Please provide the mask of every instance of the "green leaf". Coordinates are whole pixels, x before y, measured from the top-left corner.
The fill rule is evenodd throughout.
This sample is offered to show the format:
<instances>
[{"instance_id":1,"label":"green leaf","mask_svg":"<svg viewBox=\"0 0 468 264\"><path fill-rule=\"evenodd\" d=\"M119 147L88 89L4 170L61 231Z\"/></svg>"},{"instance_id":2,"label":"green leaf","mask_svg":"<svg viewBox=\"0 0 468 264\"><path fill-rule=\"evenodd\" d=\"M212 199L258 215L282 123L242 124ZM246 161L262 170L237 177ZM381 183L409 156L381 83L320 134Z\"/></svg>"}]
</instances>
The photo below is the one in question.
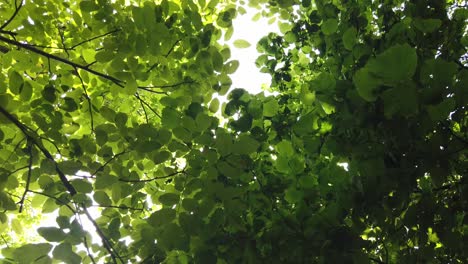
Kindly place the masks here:
<instances>
[{"instance_id":1,"label":"green leaf","mask_svg":"<svg viewBox=\"0 0 468 264\"><path fill-rule=\"evenodd\" d=\"M225 66L225 71L227 74L231 74L235 72L238 68L239 66L239 61L237 60L232 60L228 62Z\"/></svg>"},{"instance_id":2,"label":"green leaf","mask_svg":"<svg viewBox=\"0 0 468 264\"><path fill-rule=\"evenodd\" d=\"M102 191L95 191L93 195L94 200L100 205L103 206L108 206L112 205L112 202L110 198L106 192Z\"/></svg>"},{"instance_id":3,"label":"green leaf","mask_svg":"<svg viewBox=\"0 0 468 264\"><path fill-rule=\"evenodd\" d=\"M64 99L63 97L63 103L60 104L60 108L68 112L72 112L78 110L78 106L75 101L75 99L69 97L65 97Z\"/></svg>"},{"instance_id":4,"label":"green leaf","mask_svg":"<svg viewBox=\"0 0 468 264\"><path fill-rule=\"evenodd\" d=\"M250 154L256 152L258 148L260 145L257 141L250 136L245 134L243 134L239 136L238 141L236 141L233 145L232 149L233 153L242 154Z\"/></svg>"},{"instance_id":5,"label":"green leaf","mask_svg":"<svg viewBox=\"0 0 468 264\"><path fill-rule=\"evenodd\" d=\"M236 48L240 48L241 49L250 47L252 45L247 41L242 39L238 39L234 41L233 44Z\"/></svg>"},{"instance_id":6,"label":"green leaf","mask_svg":"<svg viewBox=\"0 0 468 264\"><path fill-rule=\"evenodd\" d=\"M20 94L21 91L24 84L24 82L22 76L16 71L11 71L8 78L9 80L9 88L12 93L17 95Z\"/></svg>"},{"instance_id":7,"label":"green leaf","mask_svg":"<svg viewBox=\"0 0 468 264\"><path fill-rule=\"evenodd\" d=\"M217 168L220 173L227 177L232 178L239 178L242 173L242 171L238 168L237 168L226 162L222 161L217 164Z\"/></svg>"},{"instance_id":8,"label":"green leaf","mask_svg":"<svg viewBox=\"0 0 468 264\"><path fill-rule=\"evenodd\" d=\"M128 95L133 95L137 92L138 86L138 85L135 79L132 78L128 80L127 81L124 88L123 87L123 92Z\"/></svg>"},{"instance_id":9,"label":"green leaf","mask_svg":"<svg viewBox=\"0 0 468 264\"><path fill-rule=\"evenodd\" d=\"M182 207L186 210L190 212L191 211L195 211L198 207L198 201L194 199L190 198L184 198L182 201Z\"/></svg>"},{"instance_id":10,"label":"green leaf","mask_svg":"<svg viewBox=\"0 0 468 264\"><path fill-rule=\"evenodd\" d=\"M117 113L114 120L115 120L115 125L116 123L117 127L125 127L126 123L128 119L128 115L124 113L118 112L120 113Z\"/></svg>"},{"instance_id":11,"label":"green leaf","mask_svg":"<svg viewBox=\"0 0 468 264\"><path fill-rule=\"evenodd\" d=\"M211 102L209 106L209 108L210 112L215 113L218 111L219 107L219 105L220 103L218 98L214 98Z\"/></svg>"},{"instance_id":12,"label":"green leaf","mask_svg":"<svg viewBox=\"0 0 468 264\"><path fill-rule=\"evenodd\" d=\"M25 81L20 93L20 97L22 102L26 102L30 100L32 96L33 92L33 90L30 82L26 81Z\"/></svg>"},{"instance_id":13,"label":"green leaf","mask_svg":"<svg viewBox=\"0 0 468 264\"><path fill-rule=\"evenodd\" d=\"M1 208L5 210L16 210L16 204L14 200L8 195L6 193L0 192L0 208Z\"/></svg>"},{"instance_id":14,"label":"green leaf","mask_svg":"<svg viewBox=\"0 0 468 264\"><path fill-rule=\"evenodd\" d=\"M178 194L172 193L166 193L164 194L160 195L158 199L160 203L167 206L171 206L178 203L180 198Z\"/></svg>"},{"instance_id":15,"label":"green leaf","mask_svg":"<svg viewBox=\"0 0 468 264\"><path fill-rule=\"evenodd\" d=\"M52 248L52 245L45 243L41 243L37 244L27 244L13 250L13 257L19 262L17 263L24 264L35 263L35 261L43 257L47 256L47 255Z\"/></svg>"},{"instance_id":16,"label":"green leaf","mask_svg":"<svg viewBox=\"0 0 468 264\"><path fill-rule=\"evenodd\" d=\"M73 252L72 247L70 243L61 243L55 247L52 254L55 259L65 261L63 262L73 264L77 264L81 263L82 257L77 254Z\"/></svg>"},{"instance_id":17,"label":"green leaf","mask_svg":"<svg viewBox=\"0 0 468 264\"><path fill-rule=\"evenodd\" d=\"M289 31L293 28L294 24L290 23L284 23L280 22L279 25L280 32L284 34Z\"/></svg>"},{"instance_id":18,"label":"green leaf","mask_svg":"<svg viewBox=\"0 0 468 264\"><path fill-rule=\"evenodd\" d=\"M336 32L338 28L338 20L336 19L327 19L322 23L321 28L322 32L326 35L330 35Z\"/></svg>"},{"instance_id":19,"label":"green leaf","mask_svg":"<svg viewBox=\"0 0 468 264\"><path fill-rule=\"evenodd\" d=\"M427 106L427 110L432 120L436 122L447 119L449 118L449 114L454 110L456 104L453 98L446 98L446 99L437 105L431 105Z\"/></svg>"},{"instance_id":20,"label":"green leaf","mask_svg":"<svg viewBox=\"0 0 468 264\"><path fill-rule=\"evenodd\" d=\"M187 129L184 127L179 127L181 126L174 128L172 132L173 132L174 136L181 140L186 142L190 142L192 138L191 132Z\"/></svg>"},{"instance_id":21,"label":"green leaf","mask_svg":"<svg viewBox=\"0 0 468 264\"><path fill-rule=\"evenodd\" d=\"M276 115L278 113L279 109L279 105L277 101L273 99L274 100L270 100L263 104L263 115L266 117L272 117Z\"/></svg>"},{"instance_id":22,"label":"green leaf","mask_svg":"<svg viewBox=\"0 0 468 264\"><path fill-rule=\"evenodd\" d=\"M426 19L416 18L415 20L414 18L413 24L418 30L425 33L429 33L433 32L439 28L442 24L442 21L439 19Z\"/></svg>"},{"instance_id":23,"label":"green leaf","mask_svg":"<svg viewBox=\"0 0 468 264\"><path fill-rule=\"evenodd\" d=\"M222 155L228 155L232 150L232 143L233 145L232 137L231 135L224 132L221 132L221 130L217 130L220 131L216 134L215 145L216 147L218 152Z\"/></svg>"},{"instance_id":24,"label":"green leaf","mask_svg":"<svg viewBox=\"0 0 468 264\"><path fill-rule=\"evenodd\" d=\"M99 6L92 0L84 0L80 2L80 9L84 12L90 12L95 11L99 9Z\"/></svg>"},{"instance_id":25,"label":"green leaf","mask_svg":"<svg viewBox=\"0 0 468 264\"><path fill-rule=\"evenodd\" d=\"M166 128L167 128L171 129L177 127L179 124L180 114L176 111L170 108L167 107L163 109L162 114L162 119L161 117L162 125Z\"/></svg>"},{"instance_id":26,"label":"green leaf","mask_svg":"<svg viewBox=\"0 0 468 264\"><path fill-rule=\"evenodd\" d=\"M376 100L377 98L377 89L381 83L381 81L370 74L370 72L366 67L357 71L355 75L354 76L353 81L357 89L359 95L364 99L371 102Z\"/></svg>"},{"instance_id":27,"label":"green leaf","mask_svg":"<svg viewBox=\"0 0 468 264\"><path fill-rule=\"evenodd\" d=\"M37 231L42 237L48 241L53 242L59 242L63 241L66 237L66 233L63 232L62 229L54 227L41 227L37 229Z\"/></svg>"},{"instance_id":28,"label":"green leaf","mask_svg":"<svg viewBox=\"0 0 468 264\"><path fill-rule=\"evenodd\" d=\"M49 102L52 103L54 103L55 102L57 98L56 91L55 87L51 85L46 85L42 91L41 93L44 99Z\"/></svg>"},{"instance_id":29,"label":"green leaf","mask_svg":"<svg viewBox=\"0 0 468 264\"><path fill-rule=\"evenodd\" d=\"M293 156L295 152L291 142L290 141L282 140L281 142L277 144L275 148L279 155L281 155L287 157L291 157Z\"/></svg>"},{"instance_id":30,"label":"green leaf","mask_svg":"<svg viewBox=\"0 0 468 264\"><path fill-rule=\"evenodd\" d=\"M357 41L357 31L355 27L351 27L347 29L343 35L342 39L344 47L349 50L352 50L354 46Z\"/></svg>"},{"instance_id":31,"label":"green leaf","mask_svg":"<svg viewBox=\"0 0 468 264\"><path fill-rule=\"evenodd\" d=\"M115 56L115 54L111 51L103 50L105 51L101 51L97 53L96 52L95 58L97 62L104 63L111 61Z\"/></svg>"},{"instance_id":32,"label":"green leaf","mask_svg":"<svg viewBox=\"0 0 468 264\"><path fill-rule=\"evenodd\" d=\"M155 164L159 164L164 162L168 160L172 156L171 152L165 151L167 150L163 150L161 151L155 152L152 159Z\"/></svg>"},{"instance_id":33,"label":"green leaf","mask_svg":"<svg viewBox=\"0 0 468 264\"><path fill-rule=\"evenodd\" d=\"M90 193L93 191L93 187L91 183L89 181L82 179L76 179L78 180L74 180L70 181L72 185L73 185L77 192L84 193Z\"/></svg>"},{"instance_id":34,"label":"green leaf","mask_svg":"<svg viewBox=\"0 0 468 264\"><path fill-rule=\"evenodd\" d=\"M384 102L384 113L387 118L390 118L394 116L394 114L398 113L404 116L408 116L413 115L418 113L419 109L419 97L416 88L415 84L412 82L407 82L409 83L402 84L394 88L391 88L382 93L382 98Z\"/></svg>"},{"instance_id":35,"label":"green leaf","mask_svg":"<svg viewBox=\"0 0 468 264\"><path fill-rule=\"evenodd\" d=\"M171 222L175 219L176 213L174 209L167 208L163 208L153 213L147 220L150 225L154 227L156 227L160 226L164 224L167 224Z\"/></svg>"},{"instance_id":36,"label":"green leaf","mask_svg":"<svg viewBox=\"0 0 468 264\"><path fill-rule=\"evenodd\" d=\"M294 188L290 188L286 190L285 195L285 199L290 203L296 203L303 199L304 193L301 191Z\"/></svg>"},{"instance_id":37,"label":"green leaf","mask_svg":"<svg viewBox=\"0 0 468 264\"><path fill-rule=\"evenodd\" d=\"M212 121L211 117L204 113L199 113L196 118L196 120L197 130L201 132L207 130L211 125Z\"/></svg>"},{"instance_id":38,"label":"green leaf","mask_svg":"<svg viewBox=\"0 0 468 264\"><path fill-rule=\"evenodd\" d=\"M375 59L369 61L366 66L368 72L373 74L382 79L385 83L390 84L395 84L399 82L404 81L411 78L414 74L416 69L417 63L417 59L416 50L407 44L402 45L398 44L393 46L377 56Z\"/></svg>"},{"instance_id":39,"label":"green leaf","mask_svg":"<svg viewBox=\"0 0 468 264\"><path fill-rule=\"evenodd\" d=\"M317 186L318 185L318 181L316 176L308 175L304 175L299 178L299 183L301 187L306 188L312 188Z\"/></svg>"}]
</instances>

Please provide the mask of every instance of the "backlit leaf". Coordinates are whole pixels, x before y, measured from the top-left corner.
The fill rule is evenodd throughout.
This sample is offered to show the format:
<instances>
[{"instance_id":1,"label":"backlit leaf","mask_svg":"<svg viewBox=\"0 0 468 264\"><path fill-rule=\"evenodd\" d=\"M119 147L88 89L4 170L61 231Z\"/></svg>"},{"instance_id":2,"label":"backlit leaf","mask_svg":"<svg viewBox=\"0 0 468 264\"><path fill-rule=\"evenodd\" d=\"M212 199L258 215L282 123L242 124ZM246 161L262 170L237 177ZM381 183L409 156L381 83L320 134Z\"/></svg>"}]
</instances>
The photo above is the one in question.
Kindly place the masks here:
<instances>
[{"instance_id":1,"label":"backlit leaf","mask_svg":"<svg viewBox=\"0 0 468 264\"><path fill-rule=\"evenodd\" d=\"M233 43L236 48L241 48L241 49L250 47L252 45L247 41L242 39L238 39L233 42Z\"/></svg>"},{"instance_id":2,"label":"backlit leaf","mask_svg":"<svg viewBox=\"0 0 468 264\"><path fill-rule=\"evenodd\" d=\"M54 227L41 227L37 229L37 230L40 235L48 241L53 242L59 242L63 241L66 237L66 233L63 232L62 229Z\"/></svg>"}]
</instances>

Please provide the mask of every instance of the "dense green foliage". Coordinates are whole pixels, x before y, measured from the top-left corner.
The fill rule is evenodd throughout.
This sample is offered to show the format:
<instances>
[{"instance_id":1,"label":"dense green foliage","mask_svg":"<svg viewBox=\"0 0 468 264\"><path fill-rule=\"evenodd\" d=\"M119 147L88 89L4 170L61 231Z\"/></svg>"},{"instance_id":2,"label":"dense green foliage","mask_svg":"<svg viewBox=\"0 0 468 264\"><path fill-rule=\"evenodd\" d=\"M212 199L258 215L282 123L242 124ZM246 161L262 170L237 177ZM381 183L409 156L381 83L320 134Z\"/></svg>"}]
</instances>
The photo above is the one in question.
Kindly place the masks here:
<instances>
[{"instance_id":1,"label":"dense green foliage","mask_svg":"<svg viewBox=\"0 0 468 264\"><path fill-rule=\"evenodd\" d=\"M0 3L0 207L1 263L258 263L464 263L468 261L467 107L468 103L467 30L468 9L458 0L372 1L251 0L247 3L225 0L188 0L134 1L83 0L79 1L13 0ZM230 48L218 43L232 34L232 21L247 4L278 23L282 34L269 33L257 44L259 69L272 75L271 89L277 96L253 95L242 89L230 90L227 103L221 105L215 95L227 95L232 83L230 76L240 64L230 56ZM245 47L250 44L239 39L234 46Z\"/></svg>"}]
</instances>

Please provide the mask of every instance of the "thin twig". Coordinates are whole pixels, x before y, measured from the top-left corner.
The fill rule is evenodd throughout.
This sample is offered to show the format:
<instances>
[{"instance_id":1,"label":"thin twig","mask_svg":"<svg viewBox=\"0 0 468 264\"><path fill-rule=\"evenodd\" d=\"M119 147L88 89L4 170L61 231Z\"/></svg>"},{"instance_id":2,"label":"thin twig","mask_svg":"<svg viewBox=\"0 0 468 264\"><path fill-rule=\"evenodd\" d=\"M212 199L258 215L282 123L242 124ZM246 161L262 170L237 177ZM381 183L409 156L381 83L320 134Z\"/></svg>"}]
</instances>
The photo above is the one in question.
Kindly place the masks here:
<instances>
[{"instance_id":1,"label":"thin twig","mask_svg":"<svg viewBox=\"0 0 468 264\"><path fill-rule=\"evenodd\" d=\"M0 30L0 34L6 34L11 36L12 37L16 36L17 34L18 33L4 30Z\"/></svg>"},{"instance_id":2,"label":"thin twig","mask_svg":"<svg viewBox=\"0 0 468 264\"><path fill-rule=\"evenodd\" d=\"M96 264L96 262L90 251L86 236L85 234L83 237L83 243L86 249L88 257L90 258L92 263L95 264ZM83 225L80 214L77 214L78 222L79 220L80 226L84 227L83 226Z\"/></svg>"},{"instance_id":3,"label":"thin twig","mask_svg":"<svg viewBox=\"0 0 468 264\"><path fill-rule=\"evenodd\" d=\"M113 247L111 243L107 237L105 235L97 223L92 217L88 210L87 209L83 204L82 206L83 210L88 219L93 225L94 226L97 233L101 239L103 243L104 248L109 252L112 259L114 263L117 263L117 259L119 259L122 263L126 263L125 262L119 255Z\"/></svg>"},{"instance_id":4,"label":"thin twig","mask_svg":"<svg viewBox=\"0 0 468 264\"><path fill-rule=\"evenodd\" d=\"M122 182L133 183L139 183L150 182L156 180L168 178L172 177L178 174L183 173L186 171L184 170L180 171L177 171L173 173L164 176L160 176L148 179L131 180L129 179L120 179L118 180Z\"/></svg>"},{"instance_id":5,"label":"thin twig","mask_svg":"<svg viewBox=\"0 0 468 264\"><path fill-rule=\"evenodd\" d=\"M24 203L26 196L29 191L30 181L31 181L32 165L33 159L32 146L32 142L28 142L28 151L29 155L28 168L28 172L25 187L22 197L19 202L20 207L19 209L19 213L21 213L23 209Z\"/></svg>"},{"instance_id":6,"label":"thin twig","mask_svg":"<svg viewBox=\"0 0 468 264\"><path fill-rule=\"evenodd\" d=\"M72 50L81 45L94 40L117 32L121 30L120 29L116 29L111 31L110 31L106 33L96 36L86 40L80 42L68 48Z\"/></svg>"},{"instance_id":7,"label":"thin twig","mask_svg":"<svg viewBox=\"0 0 468 264\"><path fill-rule=\"evenodd\" d=\"M63 205L67 207L73 214L77 214L77 211L71 206L66 202L61 200L61 199L54 196L50 195L46 193L41 192L32 190L29 190L29 192L40 195L50 198L56 201L61 205Z\"/></svg>"},{"instance_id":8,"label":"thin twig","mask_svg":"<svg viewBox=\"0 0 468 264\"><path fill-rule=\"evenodd\" d=\"M80 81L83 89L84 90L84 94L86 99L88 103L88 106L90 114L91 130L94 134L94 123L92 107L92 103L90 98L87 92L87 90L83 80L80 74L79 73L77 68L75 68L76 74Z\"/></svg>"},{"instance_id":9,"label":"thin twig","mask_svg":"<svg viewBox=\"0 0 468 264\"><path fill-rule=\"evenodd\" d=\"M67 55L68 59L70 56L70 55L68 51L68 49L65 44L65 38L61 27L59 25L57 29L60 36L61 42L63 49Z\"/></svg>"},{"instance_id":10,"label":"thin twig","mask_svg":"<svg viewBox=\"0 0 468 264\"><path fill-rule=\"evenodd\" d=\"M139 208L123 206L109 205L92 205L90 206L104 208L109 208L124 209L138 211L142 211L146 210L143 208Z\"/></svg>"},{"instance_id":11,"label":"thin twig","mask_svg":"<svg viewBox=\"0 0 468 264\"><path fill-rule=\"evenodd\" d=\"M2 107L0 105L0 113L4 114L8 119L20 129L27 139L31 141L35 145L36 145L39 149L49 160L55 164L55 169L58 174L61 181L64 186L71 195L73 195L77 193L76 189L72 186L63 172L59 168L57 163L49 151L44 147L42 143L37 141L36 138L35 133L32 129L20 122L17 118L12 115Z\"/></svg>"},{"instance_id":12,"label":"thin twig","mask_svg":"<svg viewBox=\"0 0 468 264\"><path fill-rule=\"evenodd\" d=\"M36 48L28 44L22 43L15 40L12 40L2 36L0 36L0 41L2 41L20 48L23 48L50 59L56 60L73 67L81 69L110 81L122 88L124 87L124 82L121 80L106 74L91 69L86 66L78 64L68 60L46 52Z\"/></svg>"},{"instance_id":13,"label":"thin twig","mask_svg":"<svg viewBox=\"0 0 468 264\"><path fill-rule=\"evenodd\" d=\"M136 93L135 96L138 100L149 108L154 114L160 118L162 117L149 105L149 104L140 97L138 93Z\"/></svg>"},{"instance_id":14,"label":"thin twig","mask_svg":"<svg viewBox=\"0 0 468 264\"><path fill-rule=\"evenodd\" d=\"M30 128L22 123L2 107L0 105L0 112L9 120L18 127L28 140L32 144L36 145L39 149L44 155L48 159L55 165L55 170L59 176L62 183L71 196L77 194L76 190L67 178L51 154L42 144L36 140L37 136L34 136L35 132ZM113 248L109 241L97 224L88 211L84 204L79 204L82 208L90 222L94 225L98 234L101 238L104 244L104 246L111 256L115 264L117 258L124 263L124 262ZM70 209L73 213L77 212L71 206L56 197L43 193L30 190L30 192L43 195L56 200L62 203Z\"/></svg>"},{"instance_id":15,"label":"thin twig","mask_svg":"<svg viewBox=\"0 0 468 264\"><path fill-rule=\"evenodd\" d=\"M172 52L177 44L182 40L180 39L178 39L178 40L174 42L174 43L168 51L168 52L163 56L167 58Z\"/></svg>"},{"instance_id":16,"label":"thin twig","mask_svg":"<svg viewBox=\"0 0 468 264\"><path fill-rule=\"evenodd\" d=\"M168 93L164 91L159 91L151 90L151 88L156 88L154 87L146 87L142 86L137 88L139 88L139 89L152 93L159 94L163 94L168 95Z\"/></svg>"},{"instance_id":17,"label":"thin twig","mask_svg":"<svg viewBox=\"0 0 468 264\"><path fill-rule=\"evenodd\" d=\"M178 39L171 47L168 51L164 56L166 58L171 54L175 47L181 40L182 39ZM148 73L153 70L156 66L158 66L159 63L155 63L145 72Z\"/></svg>"},{"instance_id":18,"label":"thin twig","mask_svg":"<svg viewBox=\"0 0 468 264\"><path fill-rule=\"evenodd\" d=\"M27 165L22 167L21 167L14 170L10 172L6 175L6 179L7 178L11 175L19 171L30 167Z\"/></svg>"},{"instance_id":19,"label":"thin twig","mask_svg":"<svg viewBox=\"0 0 468 264\"><path fill-rule=\"evenodd\" d=\"M11 17L1 26L0 25L0 30L2 30L12 22L15 17L16 17L23 5L23 0L20 0L20 4L18 6L17 0L15 0L15 10Z\"/></svg>"},{"instance_id":20,"label":"thin twig","mask_svg":"<svg viewBox=\"0 0 468 264\"><path fill-rule=\"evenodd\" d=\"M140 99L140 103L142 107L145 117L146 122L148 125L149 121L148 117L145 106L141 100Z\"/></svg>"},{"instance_id":21,"label":"thin twig","mask_svg":"<svg viewBox=\"0 0 468 264\"><path fill-rule=\"evenodd\" d=\"M3 234L0 235L2 239L3 240L5 245L6 245L7 248L9 248L9 246L8 242L3 235Z\"/></svg>"},{"instance_id":22,"label":"thin twig","mask_svg":"<svg viewBox=\"0 0 468 264\"><path fill-rule=\"evenodd\" d=\"M137 87L141 89L144 88L149 89L154 88L158 88L162 89L167 88L171 88L179 86L186 84L191 84L195 82L192 80L188 80L190 81L184 81L173 84L162 85L146 86L139 86Z\"/></svg>"},{"instance_id":23,"label":"thin twig","mask_svg":"<svg viewBox=\"0 0 468 264\"><path fill-rule=\"evenodd\" d=\"M96 174L102 170L111 162L118 157L128 152L126 151L128 150L125 150L121 152L116 154L108 160L91 174L91 177L94 178L95 178Z\"/></svg>"}]
</instances>

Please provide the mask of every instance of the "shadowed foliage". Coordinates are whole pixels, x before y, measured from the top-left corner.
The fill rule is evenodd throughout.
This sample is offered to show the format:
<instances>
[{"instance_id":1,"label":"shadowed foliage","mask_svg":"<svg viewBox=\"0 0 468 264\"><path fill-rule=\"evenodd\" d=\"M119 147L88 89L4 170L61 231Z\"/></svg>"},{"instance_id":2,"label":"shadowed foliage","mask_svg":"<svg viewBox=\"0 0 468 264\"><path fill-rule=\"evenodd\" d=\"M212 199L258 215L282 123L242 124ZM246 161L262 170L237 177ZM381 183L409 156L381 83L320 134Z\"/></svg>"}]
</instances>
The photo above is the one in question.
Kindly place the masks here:
<instances>
[{"instance_id":1,"label":"shadowed foliage","mask_svg":"<svg viewBox=\"0 0 468 264\"><path fill-rule=\"evenodd\" d=\"M1 263L387 263L464 263L468 262L467 108L468 102L467 3L456 0L315 1L307 0L161 0L157 1L91 0L48 1L44 0L11 0L0 2L0 209ZM246 12L246 7L259 10L255 18L266 17L279 26L281 34L268 33L257 43L259 71L271 74L271 95L252 94L241 88L231 89L231 75L240 63L230 55L230 47L219 44L232 35L232 20ZM251 45L246 40L235 40L234 47L243 48ZM216 96L227 95L228 100L222 104Z\"/></svg>"}]
</instances>

